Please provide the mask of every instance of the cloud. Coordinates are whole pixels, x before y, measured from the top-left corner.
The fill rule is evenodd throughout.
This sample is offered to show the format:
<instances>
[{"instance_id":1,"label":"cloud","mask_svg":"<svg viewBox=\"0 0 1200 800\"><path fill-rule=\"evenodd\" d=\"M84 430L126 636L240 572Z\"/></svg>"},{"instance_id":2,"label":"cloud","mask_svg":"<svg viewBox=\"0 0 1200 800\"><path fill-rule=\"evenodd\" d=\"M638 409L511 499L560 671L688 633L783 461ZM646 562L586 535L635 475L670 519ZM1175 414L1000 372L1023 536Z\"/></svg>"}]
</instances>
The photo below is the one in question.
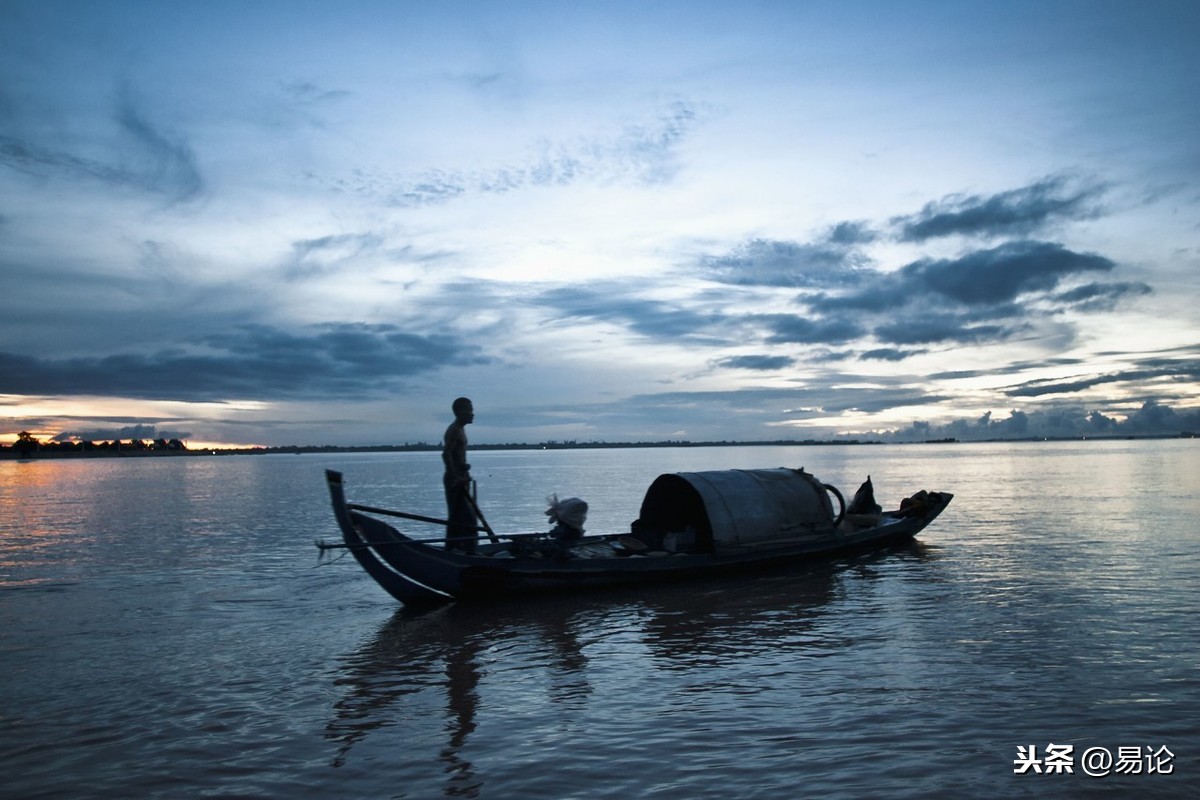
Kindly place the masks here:
<instances>
[{"instance_id":1,"label":"cloud","mask_svg":"<svg viewBox=\"0 0 1200 800\"><path fill-rule=\"evenodd\" d=\"M919 349L878 348L865 351L859 355L859 360L877 360L897 362L902 361L912 356L927 352L927 350Z\"/></svg>"},{"instance_id":2,"label":"cloud","mask_svg":"<svg viewBox=\"0 0 1200 800\"><path fill-rule=\"evenodd\" d=\"M702 275L712 280L731 285L805 288L838 286L858 283L862 277L858 269L865 262L859 253L831 239L812 243L758 239L752 239L726 254L701 258L699 265ZM838 234L834 234L845 236L849 245L858 242L853 233Z\"/></svg>"},{"instance_id":3,"label":"cloud","mask_svg":"<svg viewBox=\"0 0 1200 800\"><path fill-rule=\"evenodd\" d=\"M1069 379L1046 379L1030 381L1017 386L1005 389L1004 394L1010 397L1036 397L1054 394L1071 394L1087 390L1100 385L1119 383L1134 383L1164 380L1193 382L1200 381L1200 360L1170 361L1159 365L1151 364L1138 369L1122 370L1108 373L1096 374Z\"/></svg>"},{"instance_id":4,"label":"cloud","mask_svg":"<svg viewBox=\"0 0 1200 800\"><path fill-rule=\"evenodd\" d=\"M203 188L203 182L191 147L185 140L169 135L151 123L133 101L128 90L122 92L117 111L117 120L128 142L132 143L134 162L127 172L136 179L132 183L148 190L162 193L179 202L190 200L199 195Z\"/></svg>"},{"instance_id":5,"label":"cloud","mask_svg":"<svg viewBox=\"0 0 1200 800\"><path fill-rule=\"evenodd\" d=\"M593 284L589 286L561 287L545 291L534 297L532 303L552 310L557 320L588 320L617 323L641 335L658 340L676 341L685 339L712 345L739 343L732 335L733 319L716 312L658 300L632 296L620 285Z\"/></svg>"},{"instance_id":6,"label":"cloud","mask_svg":"<svg viewBox=\"0 0 1200 800\"><path fill-rule=\"evenodd\" d=\"M1146 401L1138 411L1128 417L1123 425L1133 432L1148 433L1183 431L1200 432L1200 410L1194 409L1178 412L1168 406L1160 404L1156 399Z\"/></svg>"},{"instance_id":7,"label":"cloud","mask_svg":"<svg viewBox=\"0 0 1200 800\"><path fill-rule=\"evenodd\" d=\"M794 438L795 423L852 412L868 414L898 408L934 406L946 400L947 396L905 384L865 387L853 376L826 376L822 381L791 388L751 387L725 391L681 391L634 395L609 403L574 404L524 408L522 424L532 426L556 424L619 431L635 439L643 435L651 438L680 438L666 434L685 428L698 431L723 431L722 437L728 440L774 438L768 431L782 439ZM856 386L841 386L843 382L855 381Z\"/></svg>"},{"instance_id":8,"label":"cloud","mask_svg":"<svg viewBox=\"0 0 1200 800\"><path fill-rule=\"evenodd\" d=\"M868 244L877 240L879 236L873 228L866 221L845 221L837 224L830 229L828 236L828 241L833 244L844 246Z\"/></svg>"},{"instance_id":9,"label":"cloud","mask_svg":"<svg viewBox=\"0 0 1200 800\"><path fill-rule=\"evenodd\" d=\"M727 253L699 258L697 265L703 277L730 285L793 288L831 287L855 285L874 274L868 268L871 262L862 248L880 237L866 221L846 221L836 224L809 242L755 238L744 242Z\"/></svg>"},{"instance_id":10,"label":"cloud","mask_svg":"<svg viewBox=\"0 0 1200 800\"><path fill-rule=\"evenodd\" d=\"M291 254L284 267L283 278L289 282L301 280L330 273L349 261L378 251L385 243L383 237L371 233L330 235L293 242Z\"/></svg>"},{"instance_id":11,"label":"cloud","mask_svg":"<svg viewBox=\"0 0 1200 800\"><path fill-rule=\"evenodd\" d=\"M1114 310L1120 300L1127 297L1143 296L1152 293L1151 287L1142 282L1119 282L1109 284L1091 283L1071 289L1054 296L1052 300L1056 303L1076 310L1089 312Z\"/></svg>"},{"instance_id":12,"label":"cloud","mask_svg":"<svg viewBox=\"0 0 1200 800\"><path fill-rule=\"evenodd\" d=\"M403 385L404 379L449 366L487 363L477 348L450 336L410 334L390 325L328 324L298 335L263 325L249 325L199 340L199 347L189 350L178 348L143 354L125 353L98 357L47 359L0 352L0 381L10 393L33 396L82 395L197 401L218 401L228 399L337 398L375 396Z\"/></svg>"},{"instance_id":13,"label":"cloud","mask_svg":"<svg viewBox=\"0 0 1200 800\"><path fill-rule=\"evenodd\" d=\"M926 293L939 294L969 305L1008 302L1023 294L1054 289L1064 277L1087 271L1111 271L1115 266L1114 262L1100 255L1076 253L1058 244L1044 242L1021 241L1004 244L993 249L977 251L957 259L922 260L906 266L902 273L909 287L919 286Z\"/></svg>"},{"instance_id":14,"label":"cloud","mask_svg":"<svg viewBox=\"0 0 1200 800\"><path fill-rule=\"evenodd\" d=\"M1026 236L1059 220L1079 220L1094 217L1098 212L1096 204L1102 191L1099 187L1072 188L1063 177L1050 177L1029 186L985 197L955 195L928 204L917 214L893 219L902 241L917 242L954 235L985 237L1004 236Z\"/></svg>"},{"instance_id":15,"label":"cloud","mask_svg":"<svg viewBox=\"0 0 1200 800\"><path fill-rule=\"evenodd\" d=\"M742 355L721 359L716 362L717 366L730 369L744 369L760 371L778 371L794 365L795 359L787 356L765 355Z\"/></svg>"},{"instance_id":16,"label":"cloud","mask_svg":"<svg viewBox=\"0 0 1200 800\"><path fill-rule=\"evenodd\" d=\"M963 441L1024 438L1071 438L1101 436L1175 436L1185 432L1200 432L1200 409L1175 410L1156 399L1148 399L1135 411L1122 419L1079 405L1065 405L1032 411L1012 410L1007 418L994 418L990 411L975 419L959 419L942 425L917 420L906 428L880 433L881 438L890 441L917 441L953 438Z\"/></svg>"},{"instance_id":17,"label":"cloud","mask_svg":"<svg viewBox=\"0 0 1200 800\"><path fill-rule=\"evenodd\" d=\"M114 113L117 135L105 144L112 152L106 157L85 157L51 145L42 145L11 136L0 136L0 166L41 177L60 177L73 180L92 179L111 186L129 188L165 196L172 202L183 202L194 199L202 193L204 185L194 154L186 140L169 135L154 124L133 101L129 90L121 91Z\"/></svg>"},{"instance_id":18,"label":"cloud","mask_svg":"<svg viewBox=\"0 0 1200 800\"><path fill-rule=\"evenodd\" d=\"M192 437L192 433L181 430L160 429L155 425L139 423L116 428L84 428L73 430L64 430L52 438L53 441L63 441L78 440L92 442L137 439L144 440L165 439L169 440L173 439L186 440Z\"/></svg>"},{"instance_id":19,"label":"cloud","mask_svg":"<svg viewBox=\"0 0 1200 800\"><path fill-rule=\"evenodd\" d=\"M1000 245L994 248L974 251L953 259L924 259L913 262L893 273L876 273L860 290L833 297L819 297L810 301L810 305L869 311L881 311L909 304L915 300L947 300L966 305L991 305L1009 302L1023 294L1054 289L1064 278L1086 271L1109 271L1116 265L1110 260L1098 255L1076 253L1055 243L1020 241Z\"/></svg>"},{"instance_id":20,"label":"cloud","mask_svg":"<svg viewBox=\"0 0 1200 800\"><path fill-rule=\"evenodd\" d=\"M1111 272L1117 264L1097 254L1079 253L1050 242L1016 241L950 258L916 260L895 271L861 270L858 277L859 286L848 291L819 293L797 299L814 314L833 316L852 326L851 319L880 320L871 330L881 342L899 345L1001 341L1028 330L1038 314L1047 315L1067 308L1087 312L1111 310L1121 299L1151 292L1147 285L1138 283L1091 283L1055 293L1061 285L1090 272Z\"/></svg>"},{"instance_id":21,"label":"cloud","mask_svg":"<svg viewBox=\"0 0 1200 800\"><path fill-rule=\"evenodd\" d=\"M899 316L893 321L877 325L873 330L875 337L883 342L900 345L951 343L962 344L1006 340L1019 331L1028 329L1026 325L980 324L969 315L952 313L908 313Z\"/></svg>"},{"instance_id":22,"label":"cloud","mask_svg":"<svg viewBox=\"0 0 1200 800\"><path fill-rule=\"evenodd\" d=\"M926 351L920 345L964 345L997 343L1036 331L1036 322L1068 309L1080 312L1110 312L1119 302L1151 292L1149 285L1131 282L1074 284L1089 273L1114 271L1116 263L1102 255L1072 251L1059 243L1021 240L969 251L955 258L921 258L893 271L876 270L857 246L833 245L832 241L858 242L872 239L871 227L864 223L837 224L811 243L753 238L726 253L696 259L702 277L728 284L766 290L799 289L803 292L792 300L806 310L796 313L753 314L731 294L718 292L670 302L631 296L629 287L617 284L559 288L539 295L537 303L555 308L562 316L614 322L649 338L717 345L756 342L767 345L844 345L873 337L882 347L868 347L859 359L897 361ZM1060 324L1060 337L1073 335L1073 326Z\"/></svg>"},{"instance_id":23,"label":"cloud","mask_svg":"<svg viewBox=\"0 0 1200 800\"><path fill-rule=\"evenodd\" d=\"M373 195L382 191L388 204L398 207L417 207L443 204L460 197L482 194L504 194L535 187L560 187L585 182L604 185L627 182L648 186L671 183L678 169L677 151L680 145L702 119L701 108L685 100L670 103L651 123L632 124L609 136L598 134L583 140L535 143L527 157L517 162L481 170L430 169L411 177L367 175L363 171L336 184L351 191Z\"/></svg>"},{"instance_id":24,"label":"cloud","mask_svg":"<svg viewBox=\"0 0 1200 800\"><path fill-rule=\"evenodd\" d=\"M1005 367L1006 372L1018 373L1029 370L1040 370L1068 366L1073 366L1085 363L1083 359L1075 357L1052 357L1040 359L1008 362ZM983 369L954 370L931 373L928 378L935 381L954 380L987 376L995 374L994 369ZM1127 355L1114 353L1108 355Z\"/></svg>"},{"instance_id":25,"label":"cloud","mask_svg":"<svg viewBox=\"0 0 1200 800\"><path fill-rule=\"evenodd\" d=\"M841 317L829 318L814 318L790 314L776 314L774 315L759 315L752 318L769 329L764 341L773 344L795 343L812 344L839 344L848 342L866 335L866 329L859 323L851 319Z\"/></svg>"},{"instance_id":26,"label":"cloud","mask_svg":"<svg viewBox=\"0 0 1200 800\"><path fill-rule=\"evenodd\" d=\"M326 89L313 82L302 81L281 81L279 85L283 94L298 105L320 105L349 98L354 94L348 90Z\"/></svg>"}]
</instances>

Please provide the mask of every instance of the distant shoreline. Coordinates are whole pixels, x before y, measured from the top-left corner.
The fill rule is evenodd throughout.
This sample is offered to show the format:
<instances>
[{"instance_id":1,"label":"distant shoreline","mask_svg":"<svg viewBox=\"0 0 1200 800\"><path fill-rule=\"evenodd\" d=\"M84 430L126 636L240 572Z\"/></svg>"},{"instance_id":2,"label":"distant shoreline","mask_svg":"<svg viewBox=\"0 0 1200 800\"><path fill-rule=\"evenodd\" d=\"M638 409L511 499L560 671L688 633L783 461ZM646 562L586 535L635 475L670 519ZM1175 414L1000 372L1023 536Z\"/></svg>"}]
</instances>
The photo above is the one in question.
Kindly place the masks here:
<instances>
[{"instance_id":1,"label":"distant shoreline","mask_svg":"<svg viewBox=\"0 0 1200 800\"><path fill-rule=\"evenodd\" d=\"M948 438L900 442L855 439L823 440L702 441L670 440L655 442L599 442L551 441L540 443L471 444L472 451L618 449L727 447L867 446L889 444L917 445L928 444L957 444L1084 441L1110 442L1115 441L1185 439L1197 438L1200 434L1189 430L1173 434L1055 437L998 438L963 440ZM53 447L25 453L12 446L0 447L0 459L31 460L93 458L139 458L244 455L392 452L440 452L440 445L421 442L398 445L297 445L262 447L183 449L118 449L114 448L60 449Z\"/></svg>"}]
</instances>

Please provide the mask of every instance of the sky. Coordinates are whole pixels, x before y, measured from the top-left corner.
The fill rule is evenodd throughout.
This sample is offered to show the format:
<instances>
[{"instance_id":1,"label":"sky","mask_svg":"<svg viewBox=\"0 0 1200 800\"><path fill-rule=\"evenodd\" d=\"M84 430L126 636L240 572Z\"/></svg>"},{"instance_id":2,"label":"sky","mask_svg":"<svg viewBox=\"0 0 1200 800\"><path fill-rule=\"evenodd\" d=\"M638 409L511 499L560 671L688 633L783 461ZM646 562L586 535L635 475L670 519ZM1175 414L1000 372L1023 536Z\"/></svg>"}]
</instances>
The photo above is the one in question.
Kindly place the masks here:
<instances>
[{"instance_id":1,"label":"sky","mask_svg":"<svg viewBox=\"0 0 1200 800\"><path fill-rule=\"evenodd\" d=\"M1175 433L1200 427L1200 5L1193 2L753 2L289 2L0 0L0 442L26 430L42 439L176 438L207 445L381 445L439 441L456 396L471 396L478 416L469 433L474 443L982 438Z\"/></svg>"}]
</instances>

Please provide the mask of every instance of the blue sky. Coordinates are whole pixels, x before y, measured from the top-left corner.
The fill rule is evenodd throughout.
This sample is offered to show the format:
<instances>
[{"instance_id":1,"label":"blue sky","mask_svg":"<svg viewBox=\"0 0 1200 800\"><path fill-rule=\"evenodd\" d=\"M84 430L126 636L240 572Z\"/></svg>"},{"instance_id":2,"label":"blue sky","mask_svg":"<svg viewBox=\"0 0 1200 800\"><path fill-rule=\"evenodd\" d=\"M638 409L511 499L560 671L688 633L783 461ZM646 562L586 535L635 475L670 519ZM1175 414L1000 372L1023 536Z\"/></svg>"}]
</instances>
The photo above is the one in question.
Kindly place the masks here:
<instances>
[{"instance_id":1,"label":"blue sky","mask_svg":"<svg viewBox=\"0 0 1200 800\"><path fill-rule=\"evenodd\" d=\"M458 394L476 401L475 442L986 437L1200 430L1200 5L1189 2L739 2L735 3L75 2L3 0L0 24L0 434L66 438L161 437L234 444L382 444L437 440Z\"/></svg>"}]
</instances>

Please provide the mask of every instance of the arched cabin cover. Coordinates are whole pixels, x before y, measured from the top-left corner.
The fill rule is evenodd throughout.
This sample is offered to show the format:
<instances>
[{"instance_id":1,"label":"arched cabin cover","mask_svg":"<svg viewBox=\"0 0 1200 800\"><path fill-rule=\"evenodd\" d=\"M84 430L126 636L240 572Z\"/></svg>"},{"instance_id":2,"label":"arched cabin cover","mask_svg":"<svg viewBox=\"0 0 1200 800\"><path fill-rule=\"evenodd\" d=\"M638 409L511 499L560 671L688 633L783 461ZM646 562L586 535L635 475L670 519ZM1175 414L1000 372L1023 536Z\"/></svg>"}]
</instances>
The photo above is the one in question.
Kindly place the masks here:
<instances>
[{"instance_id":1,"label":"arched cabin cover","mask_svg":"<svg viewBox=\"0 0 1200 800\"><path fill-rule=\"evenodd\" d=\"M646 492L633 533L652 548L662 548L674 533L681 548L705 552L723 544L750 544L777 540L832 526L834 517L832 504L826 490L816 478L800 469L779 468L756 470L734 470L665 474L659 476Z\"/></svg>"}]
</instances>

